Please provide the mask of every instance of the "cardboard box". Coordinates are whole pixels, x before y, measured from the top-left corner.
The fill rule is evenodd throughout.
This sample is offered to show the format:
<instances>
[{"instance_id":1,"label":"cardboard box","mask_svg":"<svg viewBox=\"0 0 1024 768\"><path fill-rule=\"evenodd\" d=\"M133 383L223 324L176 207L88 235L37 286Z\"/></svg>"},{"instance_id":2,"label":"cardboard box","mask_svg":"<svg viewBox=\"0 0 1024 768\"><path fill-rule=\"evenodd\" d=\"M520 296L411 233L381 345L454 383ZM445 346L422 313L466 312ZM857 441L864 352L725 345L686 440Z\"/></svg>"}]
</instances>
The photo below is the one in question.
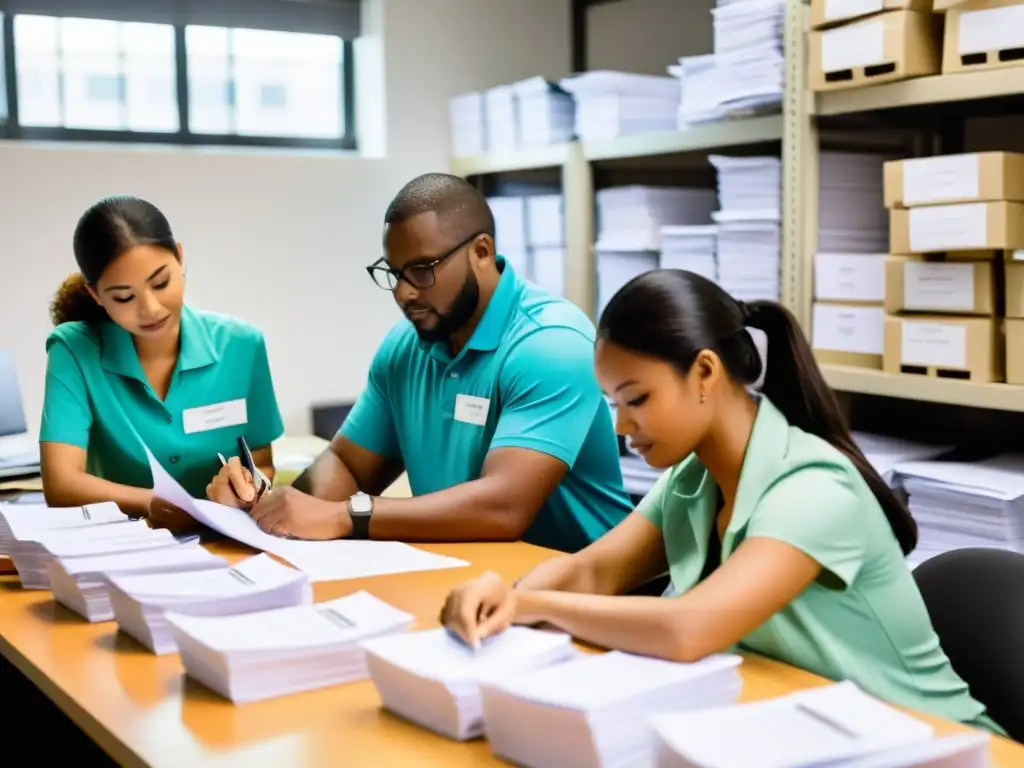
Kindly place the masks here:
<instances>
[{"instance_id":1,"label":"cardboard box","mask_svg":"<svg viewBox=\"0 0 1024 768\"><path fill-rule=\"evenodd\" d=\"M992 318L971 318L933 315L910 317L885 316L884 368L888 373L917 375L968 380L978 382L996 382L1004 380L1003 357L999 320Z\"/></svg>"},{"instance_id":2,"label":"cardboard box","mask_svg":"<svg viewBox=\"0 0 1024 768\"><path fill-rule=\"evenodd\" d=\"M810 85L813 91L831 91L887 82L918 76L937 74L941 68L942 16L911 11L890 11L832 29L810 32Z\"/></svg>"},{"instance_id":3,"label":"cardboard box","mask_svg":"<svg viewBox=\"0 0 1024 768\"><path fill-rule=\"evenodd\" d=\"M930 12L934 9L932 0L811 0L811 25L813 29L828 27L885 11L898 10L909 10L921 12Z\"/></svg>"},{"instance_id":4,"label":"cardboard box","mask_svg":"<svg viewBox=\"0 0 1024 768\"><path fill-rule=\"evenodd\" d=\"M946 21L942 65L943 73L954 73L968 71L981 71L1024 66L1024 58L1020 57L1024 49L1024 4L1019 0L972 0L952 6L944 15Z\"/></svg>"},{"instance_id":5,"label":"cardboard box","mask_svg":"<svg viewBox=\"0 0 1024 768\"><path fill-rule=\"evenodd\" d=\"M933 11L937 13L943 13L951 7L970 1L968 0L934 0L933 5Z\"/></svg>"},{"instance_id":6,"label":"cardboard box","mask_svg":"<svg viewBox=\"0 0 1024 768\"><path fill-rule=\"evenodd\" d=\"M985 260L950 259L943 256L904 255L890 257L886 264L885 310L888 315L909 312L949 313L991 316L997 314L1001 298L995 260L991 255Z\"/></svg>"},{"instance_id":7,"label":"cardboard box","mask_svg":"<svg viewBox=\"0 0 1024 768\"><path fill-rule=\"evenodd\" d=\"M884 202L888 209L961 202L1006 200L1013 201L1024 201L1024 154L1007 152L982 152L890 161L884 164Z\"/></svg>"},{"instance_id":8,"label":"cardboard box","mask_svg":"<svg viewBox=\"0 0 1024 768\"><path fill-rule=\"evenodd\" d=\"M906 209L891 209L890 214L890 252L898 254L935 253L986 250L1011 250L1024 248L1024 202L979 202L950 205L925 206Z\"/></svg>"},{"instance_id":9,"label":"cardboard box","mask_svg":"<svg viewBox=\"0 0 1024 768\"><path fill-rule=\"evenodd\" d=\"M1007 262L1005 266L1005 317L1010 318L1024 318L1024 262Z\"/></svg>"},{"instance_id":10,"label":"cardboard box","mask_svg":"<svg viewBox=\"0 0 1024 768\"><path fill-rule=\"evenodd\" d=\"M814 270L815 298L820 301L860 303L879 303L885 300L885 264L888 254L833 254L817 253L815 257Z\"/></svg>"},{"instance_id":11,"label":"cardboard box","mask_svg":"<svg viewBox=\"0 0 1024 768\"><path fill-rule=\"evenodd\" d=\"M1024 319L1014 318L1005 320L1006 370L1006 383L1024 385Z\"/></svg>"},{"instance_id":12,"label":"cardboard box","mask_svg":"<svg viewBox=\"0 0 1024 768\"><path fill-rule=\"evenodd\" d=\"M816 359L823 363L881 369L883 364L885 314L881 304L867 305L836 304L816 301L813 307L812 330L812 346Z\"/></svg>"}]
</instances>

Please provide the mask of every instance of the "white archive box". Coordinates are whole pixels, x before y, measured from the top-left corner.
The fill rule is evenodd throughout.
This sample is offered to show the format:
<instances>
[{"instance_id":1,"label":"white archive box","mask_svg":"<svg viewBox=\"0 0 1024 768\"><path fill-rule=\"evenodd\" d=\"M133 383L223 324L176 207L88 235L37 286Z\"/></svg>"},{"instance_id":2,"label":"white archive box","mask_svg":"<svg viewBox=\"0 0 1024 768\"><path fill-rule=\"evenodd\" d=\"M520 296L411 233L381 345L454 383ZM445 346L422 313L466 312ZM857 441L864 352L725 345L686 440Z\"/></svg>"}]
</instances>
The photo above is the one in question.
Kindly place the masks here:
<instances>
[{"instance_id":1,"label":"white archive box","mask_svg":"<svg viewBox=\"0 0 1024 768\"><path fill-rule=\"evenodd\" d=\"M815 299L822 301L857 302L882 302L885 297L885 265L888 254L840 254L818 253L815 257L814 279L815 283Z\"/></svg>"},{"instance_id":2,"label":"white archive box","mask_svg":"<svg viewBox=\"0 0 1024 768\"><path fill-rule=\"evenodd\" d=\"M812 323L812 345L815 356L820 362L878 369L882 368L882 359L885 338L884 331L885 314L882 305L836 304L818 301L814 303Z\"/></svg>"}]
</instances>

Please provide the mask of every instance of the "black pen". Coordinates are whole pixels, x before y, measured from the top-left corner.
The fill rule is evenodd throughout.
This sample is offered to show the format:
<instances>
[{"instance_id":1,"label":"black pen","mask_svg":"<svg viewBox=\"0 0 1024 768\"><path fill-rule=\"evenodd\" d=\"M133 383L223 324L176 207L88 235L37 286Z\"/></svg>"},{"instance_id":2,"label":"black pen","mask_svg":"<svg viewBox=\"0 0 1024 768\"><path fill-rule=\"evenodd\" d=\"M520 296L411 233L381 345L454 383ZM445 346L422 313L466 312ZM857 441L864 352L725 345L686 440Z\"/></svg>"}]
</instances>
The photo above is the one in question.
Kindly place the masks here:
<instances>
[{"instance_id":1,"label":"black pen","mask_svg":"<svg viewBox=\"0 0 1024 768\"><path fill-rule=\"evenodd\" d=\"M257 488L255 502L258 502L269 485L269 481L256 465L251 452L243 436L237 437L237 443L242 464L251 474L255 488Z\"/></svg>"}]
</instances>

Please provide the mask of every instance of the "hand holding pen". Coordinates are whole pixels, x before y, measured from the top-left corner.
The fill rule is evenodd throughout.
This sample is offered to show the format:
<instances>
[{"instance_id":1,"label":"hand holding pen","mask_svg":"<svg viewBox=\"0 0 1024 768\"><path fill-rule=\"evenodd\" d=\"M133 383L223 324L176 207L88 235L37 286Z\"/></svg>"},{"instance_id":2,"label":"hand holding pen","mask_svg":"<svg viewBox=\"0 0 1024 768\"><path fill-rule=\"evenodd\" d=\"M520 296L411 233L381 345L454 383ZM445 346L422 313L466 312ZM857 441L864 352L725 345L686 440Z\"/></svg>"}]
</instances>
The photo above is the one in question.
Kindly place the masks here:
<instances>
[{"instance_id":1,"label":"hand holding pen","mask_svg":"<svg viewBox=\"0 0 1024 768\"><path fill-rule=\"evenodd\" d=\"M221 454L217 454L223 468L207 487L207 497L212 501L242 509L251 509L270 488L271 483L255 464L248 446L243 438L239 436L238 441L240 457L232 457L229 461Z\"/></svg>"}]
</instances>

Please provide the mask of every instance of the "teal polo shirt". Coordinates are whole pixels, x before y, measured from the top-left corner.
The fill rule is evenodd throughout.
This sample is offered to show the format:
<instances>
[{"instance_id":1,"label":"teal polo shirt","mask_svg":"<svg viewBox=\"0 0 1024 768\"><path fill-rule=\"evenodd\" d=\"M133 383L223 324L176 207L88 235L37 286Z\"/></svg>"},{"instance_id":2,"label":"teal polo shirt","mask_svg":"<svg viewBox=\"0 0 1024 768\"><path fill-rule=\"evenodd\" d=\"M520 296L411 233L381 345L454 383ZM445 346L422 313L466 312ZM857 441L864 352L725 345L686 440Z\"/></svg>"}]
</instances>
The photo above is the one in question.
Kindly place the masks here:
<instances>
[{"instance_id":1,"label":"teal polo shirt","mask_svg":"<svg viewBox=\"0 0 1024 768\"><path fill-rule=\"evenodd\" d=\"M545 503L522 538L529 543L569 552L579 551L617 524L631 511L632 504L623 486L617 442L610 413L593 373L594 326L576 306L518 278L510 264L499 256L500 281L477 327L463 349L453 357L448 342L422 343L411 323L403 318L386 336L371 365L367 386L342 425L341 435L375 454L403 460L414 496L428 494L479 478L487 452L500 448L524 448L548 454L567 464L569 471Z\"/></svg>"},{"instance_id":2,"label":"teal polo shirt","mask_svg":"<svg viewBox=\"0 0 1024 768\"><path fill-rule=\"evenodd\" d=\"M254 326L230 317L194 310L186 306L182 311L180 352L165 401L160 401L145 378L131 335L113 322L92 325L76 322L59 325L47 339L48 364L39 441L71 444L87 450L87 472L123 485L152 489L153 482L144 445L192 496L204 499L206 486L221 468L217 453L237 455L237 436L244 436L252 450L269 444L284 432L273 386L264 338Z\"/></svg>"}]
</instances>

